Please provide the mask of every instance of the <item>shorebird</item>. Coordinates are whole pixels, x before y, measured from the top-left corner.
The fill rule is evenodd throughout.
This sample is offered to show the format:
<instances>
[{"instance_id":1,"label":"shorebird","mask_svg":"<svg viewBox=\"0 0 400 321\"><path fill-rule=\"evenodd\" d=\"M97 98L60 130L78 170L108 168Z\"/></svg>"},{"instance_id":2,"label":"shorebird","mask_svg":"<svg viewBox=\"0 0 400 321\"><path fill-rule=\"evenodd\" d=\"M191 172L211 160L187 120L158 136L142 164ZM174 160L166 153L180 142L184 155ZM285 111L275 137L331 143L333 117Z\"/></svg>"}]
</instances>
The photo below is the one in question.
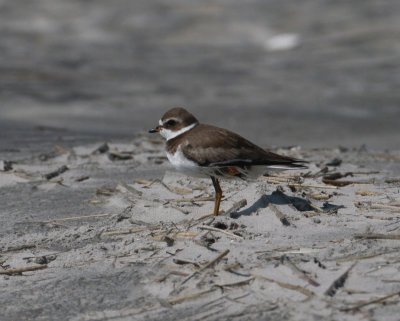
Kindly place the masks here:
<instances>
[{"instance_id":1,"label":"shorebird","mask_svg":"<svg viewBox=\"0 0 400 321\"><path fill-rule=\"evenodd\" d=\"M270 170L279 170L307 168L303 165L305 161L267 151L239 135L228 130L210 125L200 123L190 112L183 108L173 108L166 112L159 121L159 125L148 131L152 133L160 133L166 140L166 151L168 159L177 170L191 176L203 177L207 176L211 178L215 191L214 215L218 215L223 194L219 182L219 178L255 178Z\"/></svg>"}]
</instances>

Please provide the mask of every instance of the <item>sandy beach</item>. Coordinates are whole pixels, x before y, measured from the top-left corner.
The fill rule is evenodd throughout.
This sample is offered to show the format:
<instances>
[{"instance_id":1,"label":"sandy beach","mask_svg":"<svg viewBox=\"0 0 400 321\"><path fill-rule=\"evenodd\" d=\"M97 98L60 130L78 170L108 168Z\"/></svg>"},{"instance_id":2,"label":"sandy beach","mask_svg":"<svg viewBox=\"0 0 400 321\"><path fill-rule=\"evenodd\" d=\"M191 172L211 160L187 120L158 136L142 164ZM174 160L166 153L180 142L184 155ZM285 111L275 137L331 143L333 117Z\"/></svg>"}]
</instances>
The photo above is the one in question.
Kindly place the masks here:
<instances>
[{"instance_id":1,"label":"sandy beach","mask_svg":"<svg viewBox=\"0 0 400 321\"><path fill-rule=\"evenodd\" d=\"M257 320L264 319L287 320L305 320L325 317L334 320L398 320L399 294L398 260L400 219L399 186L399 152L384 153L365 150L325 149L306 150L301 148L277 149L279 153L310 160L309 170L283 172L251 182L237 181L223 181L224 199L221 207L226 213L217 217L210 216L213 204L213 189L210 181L185 176L172 171L164 154L162 141L145 134L125 143L99 143L68 148L57 147L49 153L19 162L7 171L0 172L2 208L8 215L1 223L2 245L1 252L2 320L105 320Z\"/></svg>"}]
</instances>

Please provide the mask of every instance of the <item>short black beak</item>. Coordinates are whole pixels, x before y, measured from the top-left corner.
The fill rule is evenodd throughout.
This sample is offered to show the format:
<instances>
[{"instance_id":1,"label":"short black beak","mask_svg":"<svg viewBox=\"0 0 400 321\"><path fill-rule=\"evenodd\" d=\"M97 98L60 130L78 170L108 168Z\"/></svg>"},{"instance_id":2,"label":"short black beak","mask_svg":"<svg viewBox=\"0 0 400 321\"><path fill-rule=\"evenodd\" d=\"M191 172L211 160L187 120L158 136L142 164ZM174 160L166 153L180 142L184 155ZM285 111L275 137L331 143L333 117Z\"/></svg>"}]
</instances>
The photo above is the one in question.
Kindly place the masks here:
<instances>
[{"instance_id":1,"label":"short black beak","mask_svg":"<svg viewBox=\"0 0 400 321\"><path fill-rule=\"evenodd\" d=\"M162 127L160 126L158 126L154 128L149 130L149 133L156 133L160 131Z\"/></svg>"}]
</instances>

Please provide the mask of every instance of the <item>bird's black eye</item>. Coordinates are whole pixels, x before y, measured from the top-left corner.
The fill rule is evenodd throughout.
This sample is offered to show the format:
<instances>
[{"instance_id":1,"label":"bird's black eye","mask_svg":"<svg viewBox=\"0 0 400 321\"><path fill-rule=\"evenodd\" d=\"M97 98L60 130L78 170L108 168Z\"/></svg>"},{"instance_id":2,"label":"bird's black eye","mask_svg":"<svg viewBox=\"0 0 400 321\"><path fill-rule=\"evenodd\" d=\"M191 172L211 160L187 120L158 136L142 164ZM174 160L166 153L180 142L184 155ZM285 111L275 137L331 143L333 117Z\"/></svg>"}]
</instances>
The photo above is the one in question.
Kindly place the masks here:
<instances>
[{"instance_id":1,"label":"bird's black eye","mask_svg":"<svg viewBox=\"0 0 400 321\"><path fill-rule=\"evenodd\" d=\"M166 124L169 128L170 127L176 125L177 121L175 120L171 119L167 121Z\"/></svg>"}]
</instances>

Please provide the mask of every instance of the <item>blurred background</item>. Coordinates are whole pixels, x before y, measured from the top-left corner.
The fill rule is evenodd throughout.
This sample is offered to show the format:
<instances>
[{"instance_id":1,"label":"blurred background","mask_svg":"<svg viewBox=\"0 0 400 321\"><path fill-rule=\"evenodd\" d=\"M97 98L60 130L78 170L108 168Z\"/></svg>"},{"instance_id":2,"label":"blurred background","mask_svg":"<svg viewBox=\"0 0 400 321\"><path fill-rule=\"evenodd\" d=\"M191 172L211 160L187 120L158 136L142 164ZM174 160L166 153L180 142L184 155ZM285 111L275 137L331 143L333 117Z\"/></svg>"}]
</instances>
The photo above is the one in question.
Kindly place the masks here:
<instances>
[{"instance_id":1,"label":"blurred background","mask_svg":"<svg viewBox=\"0 0 400 321\"><path fill-rule=\"evenodd\" d=\"M292 1L280 0L167 0L112 0L0 0L0 151L24 149L39 150L55 144L76 144L109 139L126 139L155 125L166 109L182 105L191 111L202 121L215 124L238 132L265 147L299 145L306 147L366 146L375 149L400 148L400 0L339 0L335 1L307 0Z\"/></svg>"}]
</instances>

